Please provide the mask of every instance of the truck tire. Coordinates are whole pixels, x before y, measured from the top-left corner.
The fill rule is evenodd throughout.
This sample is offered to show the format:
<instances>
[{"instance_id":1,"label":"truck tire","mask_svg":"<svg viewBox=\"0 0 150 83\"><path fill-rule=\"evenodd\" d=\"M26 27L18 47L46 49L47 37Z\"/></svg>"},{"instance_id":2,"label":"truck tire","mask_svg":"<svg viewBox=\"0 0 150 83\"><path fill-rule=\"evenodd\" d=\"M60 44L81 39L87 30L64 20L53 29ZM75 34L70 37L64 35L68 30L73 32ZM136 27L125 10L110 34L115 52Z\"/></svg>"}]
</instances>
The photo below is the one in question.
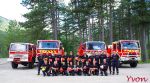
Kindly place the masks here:
<instances>
[{"instance_id":1,"label":"truck tire","mask_svg":"<svg viewBox=\"0 0 150 83\"><path fill-rule=\"evenodd\" d=\"M32 58L32 62L29 62L28 64L28 68L32 69L34 67L35 59L36 58Z\"/></svg>"},{"instance_id":2,"label":"truck tire","mask_svg":"<svg viewBox=\"0 0 150 83\"><path fill-rule=\"evenodd\" d=\"M14 62L11 62L11 65L13 69L16 69L18 66L19 65Z\"/></svg>"},{"instance_id":3,"label":"truck tire","mask_svg":"<svg viewBox=\"0 0 150 83\"><path fill-rule=\"evenodd\" d=\"M33 62L29 62L28 64L28 68L32 69L34 65L34 63Z\"/></svg>"},{"instance_id":4,"label":"truck tire","mask_svg":"<svg viewBox=\"0 0 150 83\"><path fill-rule=\"evenodd\" d=\"M130 67L134 68L137 67L137 63L135 62L131 63L130 62Z\"/></svg>"}]
</instances>

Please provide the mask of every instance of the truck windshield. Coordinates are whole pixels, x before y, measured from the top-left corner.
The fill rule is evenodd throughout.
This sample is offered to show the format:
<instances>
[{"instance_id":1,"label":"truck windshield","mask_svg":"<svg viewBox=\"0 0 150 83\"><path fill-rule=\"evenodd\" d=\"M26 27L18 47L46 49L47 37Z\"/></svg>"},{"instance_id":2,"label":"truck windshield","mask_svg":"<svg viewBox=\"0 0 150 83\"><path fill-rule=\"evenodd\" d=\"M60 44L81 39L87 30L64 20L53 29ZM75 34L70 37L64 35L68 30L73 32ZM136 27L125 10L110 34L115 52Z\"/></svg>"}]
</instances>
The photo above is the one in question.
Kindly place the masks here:
<instances>
[{"instance_id":1,"label":"truck windshield","mask_svg":"<svg viewBox=\"0 0 150 83\"><path fill-rule=\"evenodd\" d=\"M40 48L45 49L58 48L58 42L42 42L42 41L38 43L39 47Z\"/></svg>"},{"instance_id":2,"label":"truck windshield","mask_svg":"<svg viewBox=\"0 0 150 83\"><path fill-rule=\"evenodd\" d=\"M87 50L105 50L105 43L99 42L89 42L91 43L87 43Z\"/></svg>"},{"instance_id":3,"label":"truck windshield","mask_svg":"<svg viewBox=\"0 0 150 83\"><path fill-rule=\"evenodd\" d=\"M125 49L138 49L139 48L138 43L139 42L122 42L122 48Z\"/></svg>"},{"instance_id":4,"label":"truck windshield","mask_svg":"<svg viewBox=\"0 0 150 83\"><path fill-rule=\"evenodd\" d=\"M27 51L27 45L25 44L11 44L10 47L10 51Z\"/></svg>"}]
</instances>

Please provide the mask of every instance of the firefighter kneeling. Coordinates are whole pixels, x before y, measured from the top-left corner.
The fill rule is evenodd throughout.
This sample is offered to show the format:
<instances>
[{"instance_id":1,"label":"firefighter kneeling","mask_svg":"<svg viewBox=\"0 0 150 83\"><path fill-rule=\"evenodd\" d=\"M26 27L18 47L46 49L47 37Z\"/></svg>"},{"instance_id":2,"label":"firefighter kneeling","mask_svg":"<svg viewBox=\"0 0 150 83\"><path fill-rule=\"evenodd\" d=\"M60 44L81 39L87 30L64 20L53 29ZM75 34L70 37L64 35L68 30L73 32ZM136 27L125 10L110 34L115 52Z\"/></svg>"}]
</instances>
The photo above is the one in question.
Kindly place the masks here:
<instances>
[{"instance_id":1,"label":"firefighter kneeling","mask_svg":"<svg viewBox=\"0 0 150 83\"><path fill-rule=\"evenodd\" d=\"M86 63L83 67L83 73L86 77L86 75L90 76L90 67L91 67L88 61L86 61Z\"/></svg>"},{"instance_id":2,"label":"firefighter kneeling","mask_svg":"<svg viewBox=\"0 0 150 83\"><path fill-rule=\"evenodd\" d=\"M57 61L54 61L54 63L52 67L52 74L53 76L57 76L58 74L59 67Z\"/></svg>"},{"instance_id":3,"label":"firefighter kneeling","mask_svg":"<svg viewBox=\"0 0 150 83\"><path fill-rule=\"evenodd\" d=\"M41 67L42 73L43 71L43 76L46 76L47 75L48 77L49 73L48 74L49 69L48 58L44 58L44 62Z\"/></svg>"},{"instance_id":4,"label":"firefighter kneeling","mask_svg":"<svg viewBox=\"0 0 150 83\"><path fill-rule=\"evenodd\" d=\"M106 59L104 59L102 64L100 66L101 74L103 77L103 72L105 76L109 75L107 73L108 65L106 61Z\"/></svg>"},{"instance_id":5,"label":"firefighter kneeling","mask_svg":"<svg viewBox=\"0 0 150 83\"><path fill-rule=\"evenodd\" d=\"M74 67L72 62L70 62L69 67L68 65L67 71L70 76L74 76L75 74Z\"/></svg>"},{"instance_id":6,"label":"firefighter kneeling","mask_svg":"<svg viewBox=\"0 0 150 83\"><path fill-rule=\"evenodd\" d=\"M56 76L61 74L64 75L68 75L72 76L77 75L82 75L86 76L95 75L99 75L99 69L100 71L100 75L102 75L103 77L103 75L107 76L109 74L107 73L108 65L109 65L108 62L107 63L108 59L106 58L100 58L102 57L101 55L97 53L98 54L94 54L90 56L87 56L85 53L82 57L77 55L77 56L74 57L72 54L72 53L69 54L72 56L66 56L66 54L62 56L62 55L59 56L55 55L51 55L47 57L44 57L44 59L40 58L39 59L38 73L39 75L40 71L39 70L41 69L43 73L43 76L51 76L49 75ZM113 74L114 72L115 67L118 68L118 58L119 58L117 54L113 54L111 57L113 58L108 61L111 61L113 64ZM117 68L117 70L117 75L119 72ZM105 60L107 59L107 61Z\"/></svg>"}]
</instances>

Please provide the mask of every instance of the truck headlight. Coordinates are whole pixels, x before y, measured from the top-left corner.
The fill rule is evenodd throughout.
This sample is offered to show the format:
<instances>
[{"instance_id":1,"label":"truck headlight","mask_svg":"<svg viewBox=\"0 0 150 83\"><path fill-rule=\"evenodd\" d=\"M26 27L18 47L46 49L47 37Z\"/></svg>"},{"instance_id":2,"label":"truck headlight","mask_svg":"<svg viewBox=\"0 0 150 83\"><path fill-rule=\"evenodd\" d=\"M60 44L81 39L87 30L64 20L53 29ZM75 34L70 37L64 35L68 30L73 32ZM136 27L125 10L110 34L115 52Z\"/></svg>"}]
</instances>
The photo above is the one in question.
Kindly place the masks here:
<instances>
[{"instance_id":1,"label":"truck headlight","mask_svg":"<svg viewBox=\"0 0 150 83\"><path fill-rule=\"evenodd\" d=\"M22 59L28 59L28 55L26 54L24 55L22 55Z\"/></svg>"},{"instance_id":2,"label":"truck headlight","mask_svg":"<svg viewBox=\"0 0 150 83\"><path fill-rule=\"evenodd\" d=\"M14 58L14 55L13 54L9 54L9 58Z\"/></svg>"}]
</instances>

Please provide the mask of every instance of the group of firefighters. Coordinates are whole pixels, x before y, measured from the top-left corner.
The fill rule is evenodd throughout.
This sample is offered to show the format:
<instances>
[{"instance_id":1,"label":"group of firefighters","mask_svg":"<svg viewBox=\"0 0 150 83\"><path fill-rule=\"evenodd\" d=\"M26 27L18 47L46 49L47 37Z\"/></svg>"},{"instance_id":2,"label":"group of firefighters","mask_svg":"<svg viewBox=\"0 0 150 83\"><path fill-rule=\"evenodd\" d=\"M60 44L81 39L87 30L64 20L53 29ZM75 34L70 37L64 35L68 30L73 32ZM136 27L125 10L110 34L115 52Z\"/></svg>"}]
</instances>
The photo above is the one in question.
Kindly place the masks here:
<instances>
[{"instance_id":1,"label":"group of firefighters","mask_svg":"<svg viewBox=\"0 0 150 83\"><path fill-rule=\"evenodd\" d=\"M107 76L108 75L107 70L109 70L109 73L113 75L115 74L115 70L117 75L119 74L118 66L119 64L119 56L117 52L114 52L110 55L106 54L104 51L100 53L96 52L89 56L88 56L85 52L83 56L79 56L78 52L76 56L73 55L72 50L68 56L66 52L65 51L64 55L59 55L61 54L55 55L51 55L45 54L45 56L39 56L38 59L39 60L38 67L38 75L40 75L40 71L44 72L43 73L43 76L56 76L61 74L66 76L68 75L72 76L77 75L83 75L87 76L94 75L99 75L103 76L103 75Z\"/></svg>"}]
</instances>

